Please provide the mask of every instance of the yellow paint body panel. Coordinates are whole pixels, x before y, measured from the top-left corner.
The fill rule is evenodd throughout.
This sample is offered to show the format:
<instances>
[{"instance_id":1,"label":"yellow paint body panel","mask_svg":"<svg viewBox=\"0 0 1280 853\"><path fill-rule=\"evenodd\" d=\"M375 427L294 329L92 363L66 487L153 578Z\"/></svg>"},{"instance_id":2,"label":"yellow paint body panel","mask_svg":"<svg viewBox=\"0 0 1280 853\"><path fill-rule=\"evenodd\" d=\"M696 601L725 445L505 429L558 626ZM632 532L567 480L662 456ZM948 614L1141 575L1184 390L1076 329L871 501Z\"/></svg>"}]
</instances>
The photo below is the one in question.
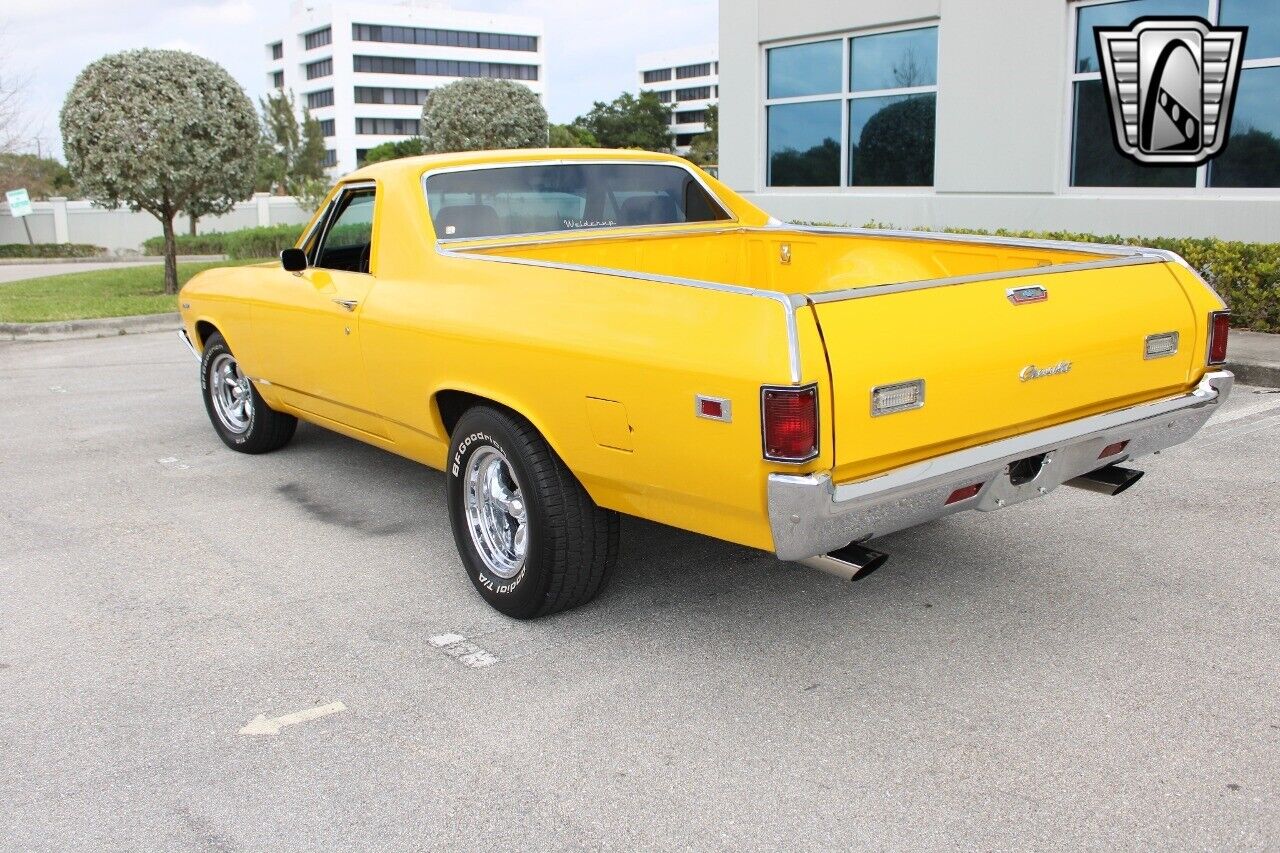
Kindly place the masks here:
<instances>
[{"instance_id":1,"label":"yellow paint body panel","mask_svg":"<svg viewBox=\"0 0 1280 853\"><path fill-rule=\"evenodd\" d=\"M1035 277L1038 269L1105 257L1070 247L1017 247L895 237L817 233L784 227L707 175L698 174L731 215L730 221L438 243L423 192L423 176L435 169L574 160L680 162L666 155L574 149L444 155L400 160L365 168L345 180L377 186L370 275L313 269L295 276L273 264L211 271L195 277L182 291L184 323L198 347L214 328L222 333L270 406L443 470L450 444L439 402L459 393L494 401L528 417L601 506L750 546L772 549L765 494L767 474L831 471L838 480L860 477L928 456L1141 399L1179 393L1202 375L1207 313L1221 304L1203 284L1176 264L1159 263ZM760 386L795 382L819 384L821 454L803 466L766 462L761 451ZM884 284L1022 271L1026 276L814 305L804 297ZM925 408L884 418L869 417L872 385L926 377ZM1177 358L1143 361L1142 335L1176 329L1184 340ZM1022 384L1017 369L1067 358L1079 365L1075 374ZM1044 305L1011 306L1003 291L1024 281L1048 285L1052 298ZM732 401L732 423L696 418L694 399L700 394ZM354 299L359 307L348 312L336 299Z\"/></svg>"}]
</instances>

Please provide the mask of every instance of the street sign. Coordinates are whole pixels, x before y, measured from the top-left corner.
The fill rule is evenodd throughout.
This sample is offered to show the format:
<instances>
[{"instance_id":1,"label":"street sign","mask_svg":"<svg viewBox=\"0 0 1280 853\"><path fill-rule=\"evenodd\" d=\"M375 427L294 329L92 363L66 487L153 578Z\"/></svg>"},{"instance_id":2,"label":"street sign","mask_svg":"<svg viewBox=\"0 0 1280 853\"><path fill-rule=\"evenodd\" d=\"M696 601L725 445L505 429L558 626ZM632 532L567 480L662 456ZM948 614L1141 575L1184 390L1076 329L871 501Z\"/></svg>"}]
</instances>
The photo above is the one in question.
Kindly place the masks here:
<instances>
[{"instance_id":1,"label":"street sign","mask_svg":"<svg viewBox=\"0 0 1280 853\"><path fill-rule=\"evenodd\" d=\"M32 214L33 210L27 189L23 188L6 192L6 199L9 205L11 216L18 218L24 217Z\"/></svg>"}]
</instances>

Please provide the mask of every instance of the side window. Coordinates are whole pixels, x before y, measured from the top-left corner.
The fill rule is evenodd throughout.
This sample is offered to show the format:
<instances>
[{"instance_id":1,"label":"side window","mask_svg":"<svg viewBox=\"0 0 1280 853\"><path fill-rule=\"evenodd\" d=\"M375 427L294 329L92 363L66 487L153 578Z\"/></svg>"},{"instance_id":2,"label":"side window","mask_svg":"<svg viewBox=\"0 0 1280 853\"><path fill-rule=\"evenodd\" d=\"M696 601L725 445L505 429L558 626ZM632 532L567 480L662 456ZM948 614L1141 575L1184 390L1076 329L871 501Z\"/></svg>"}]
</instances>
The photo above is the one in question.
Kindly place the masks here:
<instances>
[{"instance_id":1,"label":"side window","mask_svg":"<svg viewBox=\"0 0 1280 853\"><path fill-rule=\"evenodd\" d=\"M353 191L345 194L338 202L338 208L324 235L322 244L317 248L313 266L320 268L363 273L369 273L372 235L372 225L375 195L373 189Z\"/></svg>"}]
</instances>

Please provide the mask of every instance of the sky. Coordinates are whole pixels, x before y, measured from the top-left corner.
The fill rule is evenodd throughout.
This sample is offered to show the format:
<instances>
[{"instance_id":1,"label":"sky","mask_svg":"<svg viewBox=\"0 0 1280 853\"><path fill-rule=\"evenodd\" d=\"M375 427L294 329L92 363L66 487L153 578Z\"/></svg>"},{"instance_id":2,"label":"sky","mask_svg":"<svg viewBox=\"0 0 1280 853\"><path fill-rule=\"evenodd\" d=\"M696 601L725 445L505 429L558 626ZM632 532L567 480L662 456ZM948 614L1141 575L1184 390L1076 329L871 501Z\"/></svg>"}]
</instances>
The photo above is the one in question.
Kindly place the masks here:
<instances>
[{"instance_id":1,"label":"sky","mask_svg":"<svg viewBox=\"0 0 1280 853\"><path fill-rule=\"evenodd\" d=\"M242 84L254 102L266 91L263 45L283 33L290 0L0 0L0 75L24 79L23 102L41 153L61 155L57 113L80 68L110 52L143 47L189 50L220 63ZM647 0L642 4L602 0L444 0L450 8L543 17L545 26L549 89L548 108L552 122L566 122L589 109L594 100L610 100L623 91L635 89L635 58L638 53L714 43L717 39L717 0Z\"/></svg>"}]
</instances>

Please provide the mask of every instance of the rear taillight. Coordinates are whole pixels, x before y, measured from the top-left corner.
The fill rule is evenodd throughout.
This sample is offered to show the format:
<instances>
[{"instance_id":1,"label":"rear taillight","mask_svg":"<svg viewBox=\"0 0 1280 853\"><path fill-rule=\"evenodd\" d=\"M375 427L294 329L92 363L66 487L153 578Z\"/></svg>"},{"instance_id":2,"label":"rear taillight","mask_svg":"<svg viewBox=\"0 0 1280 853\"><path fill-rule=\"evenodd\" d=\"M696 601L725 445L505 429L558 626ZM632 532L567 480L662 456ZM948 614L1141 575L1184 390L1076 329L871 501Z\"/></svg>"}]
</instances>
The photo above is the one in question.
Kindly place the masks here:
<instances>
[{"instance_id":1,"label":"rear taillight","mask_svg":"<svg viewBox=\"0 0 1280 853\"><path fill-rule=\"evenodd\" d=\"M1219 311L1210 313L1210 329L1207 364L1216 365L1225 363L1227 358L1230 311Z\"/></svg>"},{"instance_id":2,"label":"rear taillight","mask_svg":"<svg viewBox=\"0 0 1280 853\"><path fill-rule=\"evenodd\" d=\"M762 425L764 457L769 460L784 462L805 462L818 456L818 421L816 384L804 387L762 387Z\"/></svg>"}]
</instances>

